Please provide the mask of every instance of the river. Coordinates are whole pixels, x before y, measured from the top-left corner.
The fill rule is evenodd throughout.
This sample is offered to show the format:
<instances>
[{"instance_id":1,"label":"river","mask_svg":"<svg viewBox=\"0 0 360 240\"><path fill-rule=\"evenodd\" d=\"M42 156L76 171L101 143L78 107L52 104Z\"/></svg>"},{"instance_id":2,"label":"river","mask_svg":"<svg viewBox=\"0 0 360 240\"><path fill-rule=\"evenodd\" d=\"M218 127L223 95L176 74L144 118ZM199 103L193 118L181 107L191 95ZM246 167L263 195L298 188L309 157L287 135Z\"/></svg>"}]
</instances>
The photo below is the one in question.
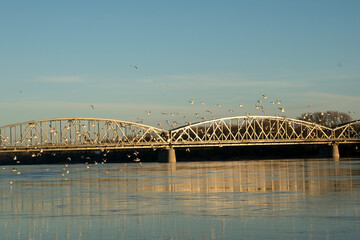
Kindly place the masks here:
<instances>
[{"instance_id":1,"label":"river","mask_svg":"<svg viewBox=\"0 0 360 240\"><path fill-rule=\"evenodd\" d=\"M360 234L360 159L349 158L336 161L329 159L291 159L275 160L179 162L175 163L116 163L94 164L0 166L0 231L1 239L9 240L18 239L36 240L53 239L225 239L356 239Z\"/></svg>"}]
</instances>

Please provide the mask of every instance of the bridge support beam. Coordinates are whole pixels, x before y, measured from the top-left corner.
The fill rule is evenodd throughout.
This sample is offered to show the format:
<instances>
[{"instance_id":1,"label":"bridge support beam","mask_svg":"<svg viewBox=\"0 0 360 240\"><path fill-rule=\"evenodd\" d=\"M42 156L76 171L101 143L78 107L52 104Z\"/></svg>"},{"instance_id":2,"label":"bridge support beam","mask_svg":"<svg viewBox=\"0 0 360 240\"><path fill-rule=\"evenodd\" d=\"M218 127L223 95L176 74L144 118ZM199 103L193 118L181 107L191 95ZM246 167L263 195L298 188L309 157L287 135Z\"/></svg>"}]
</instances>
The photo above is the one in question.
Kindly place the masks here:
<instances>
[{"instance_id":1,"label":"bridge support beam","mask_svg":"<svg viewBox=\"0 0 360 240\"><path fill-rule=\"evenodd\" d=\"M158 154L158 162L169 163L175 163L176 161L176 156L175 149L171 147L159 151Z\"/></svg>"},{"instance_id":2,"label":"bridge support beam","mask_svg":"<svg viewBox=\"0 0 360 240\"><path fill-rule=\"evenodd\" d=\"M340 156L339 151L339 146L338 148L339 144L337 143L333 143L332 146L332 158L335 160L339 160Z\"/></svg>"}]
</instances>

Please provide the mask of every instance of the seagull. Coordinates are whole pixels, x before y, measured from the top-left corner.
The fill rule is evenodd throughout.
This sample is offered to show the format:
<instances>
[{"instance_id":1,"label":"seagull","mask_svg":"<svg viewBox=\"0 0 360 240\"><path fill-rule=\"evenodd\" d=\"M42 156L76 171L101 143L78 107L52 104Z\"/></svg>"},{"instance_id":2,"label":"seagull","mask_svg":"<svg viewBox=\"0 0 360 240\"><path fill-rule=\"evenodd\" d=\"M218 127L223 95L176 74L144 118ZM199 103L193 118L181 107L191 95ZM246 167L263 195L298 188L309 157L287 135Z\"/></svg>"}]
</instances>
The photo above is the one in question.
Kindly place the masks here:
<instances>
[{"instance_id":1,"label":"seagull","mask_svg":"<svg viewBox=\"0 0 360 240\"><path fill-rule=\"evenodd\" d=\"M218 107L221 107L221 104L217 104Z\"/></svg>"},{"instance_id":2,"label":"seagull","mask_svg":"<svg viewBox=\"0 0 360 240\"><path fill-rule=\"evenodd\" d=\"M130 67L132 67L136 69L138 69L138 66L134 65L130 65Z\"/></svg>"},{"instance_id":3,"label":"seagull","mask_svg":"<svg viewBox=\"0 0 360 240\"><path fill-rule=\"evenodd\" d=\"M94 105L90 105L92 109L94 109Z\"/></svg>"},{"instance_id":4,"label":"seagull","mask_svg":"<svg viewBox=\"0 0 360 240\"><path fill-rule=\"evenodd\" d=\"M265 99L268 97L266 95L262 95L264 100Z\"/></svg>"},{"instance_id":5,"label":"seagull","mask_svg":"<svg viewBox=\"0 0 360 240\"><path fill-rule=\"evenodd\" d=\"M281 112L285 112L285 109L283 108L279 108Z\"/></svg>"},{"instance_id":6,"label":"seagull","mask_svg":"<svg viewBox=\"0 0 360 240\"><path fill-rule=\"evenodd\" d=\"M191 103L189 104L194 104L195 102L193 99L189 101Z\"/></svg>"},{"instance_id":7,"label":"seagull","mask_svg":"<svg viewBox=\"0 0 360 240\"><path fill-rule=\"evenodd\" d=\"M151 114L151 111L146 111L146 114L149 115Z\"/></svg>"},{"instance_id":8,"label":"seagull","mask_svg":"<svg viewBox=\"0 0 360 240\"><path fill-rule=\"evenodd\" d=\"M204 106L205 106L205 103L203 102L200 103Z\"/></svg>"},{"instance_id":9,"label":"seagull","mask_svg":"<svg viewBox=\"0 0 360 240\"><path fill-rule=\"evenodd\" d=\"M245 106L243 104L239 104L239 107L242 108Z\"/></svg>"}]
</instances>

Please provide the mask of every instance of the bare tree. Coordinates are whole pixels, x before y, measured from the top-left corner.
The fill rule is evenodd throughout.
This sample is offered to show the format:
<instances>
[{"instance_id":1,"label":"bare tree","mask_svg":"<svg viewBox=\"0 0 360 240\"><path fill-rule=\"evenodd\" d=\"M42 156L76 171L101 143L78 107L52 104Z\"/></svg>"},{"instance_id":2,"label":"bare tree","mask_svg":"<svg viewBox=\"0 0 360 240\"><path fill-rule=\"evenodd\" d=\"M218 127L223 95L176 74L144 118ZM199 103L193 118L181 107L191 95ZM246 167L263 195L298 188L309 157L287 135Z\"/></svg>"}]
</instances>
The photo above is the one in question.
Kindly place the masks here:
<instances>
[{"instance_id":1,"label":"bare tree","mask_svg":"<svg viewBox=\"0 0 360 240\"><path fill-rule=\"evenodd\" d=\"M334 127L338 125L352 121L352 119L350 115L346 113L342 112L334 111L327 111L325 112L303 113L298 119L306 121L312 122L323 125L329 127Z\"/></svg>"}]
</instances>

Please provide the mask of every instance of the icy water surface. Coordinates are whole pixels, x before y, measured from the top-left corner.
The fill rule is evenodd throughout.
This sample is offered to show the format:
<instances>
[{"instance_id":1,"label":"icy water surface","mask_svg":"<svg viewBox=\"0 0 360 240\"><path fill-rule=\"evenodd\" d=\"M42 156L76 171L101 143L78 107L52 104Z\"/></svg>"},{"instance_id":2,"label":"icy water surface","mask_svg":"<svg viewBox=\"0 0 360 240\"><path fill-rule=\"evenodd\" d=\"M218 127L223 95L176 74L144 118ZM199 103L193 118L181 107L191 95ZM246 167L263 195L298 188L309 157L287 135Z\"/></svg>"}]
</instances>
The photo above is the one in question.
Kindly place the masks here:
<instances>
[{"instance_id":1,"label":"icy water surface","mask_svg":"<svg viewBox=\"0 0 360 240\"><path fill-rule=\"evenodd\" d=\"M357 239L360 235L360 159L347 159L336 161L329 159L298 159L296 160L267 160L216 162L187 162L173 164L157 163L99 164L90 166L85 164L63 165L46 165L18 166L13 171L13 166L0 166L0 239L166 239Z\"/></svg>"}]
</instances>

